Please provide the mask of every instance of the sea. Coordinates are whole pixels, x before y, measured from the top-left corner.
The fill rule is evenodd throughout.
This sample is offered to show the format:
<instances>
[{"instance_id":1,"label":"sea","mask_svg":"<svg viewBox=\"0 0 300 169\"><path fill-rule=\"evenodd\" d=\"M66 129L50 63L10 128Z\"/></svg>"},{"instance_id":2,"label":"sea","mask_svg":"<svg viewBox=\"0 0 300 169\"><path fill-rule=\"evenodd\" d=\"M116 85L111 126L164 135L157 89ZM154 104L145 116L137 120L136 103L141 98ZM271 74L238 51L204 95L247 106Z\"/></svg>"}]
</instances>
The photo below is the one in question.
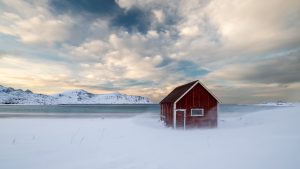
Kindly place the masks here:
<instances>
[{"instance_id":1,"label":"sea","mask_svg":"<svg viewBox=\"0 0 300 169\"><path fill-rule=\"evenodd\" d=\"M28 117L47 118L109 118L120 118L129 117L146 114L154 117L159 116L160 110L160 104L117 104L115 105L111 104L81 105L75 104L77 105L0 105L0 118L24 118ZM281 107L274 106L252 105L225 104L224 104L219 104L219 115L224 116L232 116L265 110L275 109Z\"/></svg>"}]
</instances>

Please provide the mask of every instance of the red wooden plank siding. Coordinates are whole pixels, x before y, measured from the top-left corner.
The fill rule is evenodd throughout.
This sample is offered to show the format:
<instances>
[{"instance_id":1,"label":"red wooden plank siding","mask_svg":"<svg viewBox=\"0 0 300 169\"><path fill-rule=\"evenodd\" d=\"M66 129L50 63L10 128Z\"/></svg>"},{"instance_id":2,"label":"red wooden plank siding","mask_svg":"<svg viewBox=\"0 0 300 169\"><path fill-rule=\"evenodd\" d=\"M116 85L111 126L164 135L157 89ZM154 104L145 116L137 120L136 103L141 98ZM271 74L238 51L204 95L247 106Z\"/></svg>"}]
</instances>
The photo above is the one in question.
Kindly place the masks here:
<instances>
[{"instance_id":1,"label":"red wooden plank siding","mask_svg":"<svg viewBox=\"0 0 300 169\"><path fill-rule=\"evenodd\" d=\"M164 121L163 119L161 119L165 122L166 126L171 126L169 127L173 126L173 104L171 103L162 103L161 106L161 110L162 110L161 114L163 118L164 116Z\"/></svg>"},{"instance_id":2,"label":"red wooden plank siding","mask_svg":"<svg viewBox=\"0 0 300 169\"><path fill-rule=\"evenodd\" d=\"M198 81L194 81L181 86L176 88L160 102L161 106L161 116L165 118L161 119L165 122L166 126L173 127L173 112L174 105L177 100L179 101L176 103L176 109L186 109L186 119L185 123L187 128L198 127L217 127L217 116L218 112L217 111L218 101L215 96L214 96ZM204 111L204 116L191 116L191 108L202 108ZM182 123L183 117L182 115L175 115L179 118L175 120L180 123ZM178 99L182 96L183 97L179 100ZM185 91L187 93L184 95Z\"/></svg>"},{"instance_id":3,"label":"red wooden plank siding","mask_svg":"<svg viewBox=\"0 0 300 169\"><path fill-rule=\"evenodd\" d=\"M187 128L192 127L199 127L210 126L212 127L217 125L217 101L202 85L198 84L176 103L176 108L179 109L186 109L186 126ZM191 116L191 109L193 108L203 108L204 110L204 116Z\"/></svg>"}]
</instances>

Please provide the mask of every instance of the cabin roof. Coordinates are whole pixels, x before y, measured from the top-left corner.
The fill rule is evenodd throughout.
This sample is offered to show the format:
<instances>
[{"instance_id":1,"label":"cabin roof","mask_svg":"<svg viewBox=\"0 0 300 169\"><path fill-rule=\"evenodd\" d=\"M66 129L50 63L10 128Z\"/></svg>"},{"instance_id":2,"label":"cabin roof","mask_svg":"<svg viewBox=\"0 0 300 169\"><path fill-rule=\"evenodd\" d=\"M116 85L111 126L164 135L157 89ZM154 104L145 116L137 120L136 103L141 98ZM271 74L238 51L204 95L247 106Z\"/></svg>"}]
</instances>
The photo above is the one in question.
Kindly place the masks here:
<instances>
[{"instance_id":1,"label":"cabin roof","mask_svg":"<svg viewBox=\"0 0 300 169\"><path fill-rule=\"evenodd\" d=\"M219 101L216 97L216 96L211 93L200 81L197 80L177 87L164 98L160 103L171 103L175 102L185 95L188 91L192 89L196 84L197 83L198 83L206 89L219 103Z\"/></svg>"}]
</instances>

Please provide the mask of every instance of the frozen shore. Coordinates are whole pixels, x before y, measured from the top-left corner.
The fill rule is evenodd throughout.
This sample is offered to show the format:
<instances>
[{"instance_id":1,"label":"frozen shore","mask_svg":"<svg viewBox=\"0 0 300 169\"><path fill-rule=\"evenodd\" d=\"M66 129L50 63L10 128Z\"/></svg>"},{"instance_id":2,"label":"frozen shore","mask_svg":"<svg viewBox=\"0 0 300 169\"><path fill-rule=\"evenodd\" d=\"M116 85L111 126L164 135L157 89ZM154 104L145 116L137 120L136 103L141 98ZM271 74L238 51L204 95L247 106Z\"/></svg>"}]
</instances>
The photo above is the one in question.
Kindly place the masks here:
<instances>
[{"instance_id":1,"label":"frozen shore","mask_svg":"<svg viewBox=\"0 0 300 169\"><path fill-rule=\"evenodd\" d=\"M291 107L283 107L276 109L254 112L238 116L219 116L219 128L213 129L189 130L185 131L166 128L159 122L157 117L152 114L145 114L138 116L118 119L114 118L97 118L71 119L57 118L53 119L35 118L0 118L0 168L29 169L52 169L56 168L67 169L81 168L98 169L179 169L187 168L192 169L206 168L211 169L229 168L234 169L264 169L268 168L277 169L296 169L300 168L299 158L300 154L300 105Z\"/></svg>"}]
</instances>

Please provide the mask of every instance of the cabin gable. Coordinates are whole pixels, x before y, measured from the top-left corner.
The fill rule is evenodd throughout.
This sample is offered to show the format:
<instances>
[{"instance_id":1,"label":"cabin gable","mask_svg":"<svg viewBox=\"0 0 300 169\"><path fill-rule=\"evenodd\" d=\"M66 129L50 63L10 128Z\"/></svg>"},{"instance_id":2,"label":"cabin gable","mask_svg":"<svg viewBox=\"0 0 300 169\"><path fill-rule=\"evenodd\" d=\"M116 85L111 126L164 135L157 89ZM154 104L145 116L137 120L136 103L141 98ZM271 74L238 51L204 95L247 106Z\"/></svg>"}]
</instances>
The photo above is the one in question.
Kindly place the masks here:
<instances>
[{"instance_id":1,"label":"cabin gable","mask_svg":"<svg viewBox=\"0 0 300 169\"><path fill-rule=\"evenodd\" d=\"M176 87L175 89L160 102L161 106L161 120L165 122L166 126L172 126L175 128L179 126L184 128L203 127L216 127L217 125L218 104L219 102L217 98L199 81L194 81L184 85ZM191 114L193 110L194 114Z\"/></svg>"}]
</instances>

